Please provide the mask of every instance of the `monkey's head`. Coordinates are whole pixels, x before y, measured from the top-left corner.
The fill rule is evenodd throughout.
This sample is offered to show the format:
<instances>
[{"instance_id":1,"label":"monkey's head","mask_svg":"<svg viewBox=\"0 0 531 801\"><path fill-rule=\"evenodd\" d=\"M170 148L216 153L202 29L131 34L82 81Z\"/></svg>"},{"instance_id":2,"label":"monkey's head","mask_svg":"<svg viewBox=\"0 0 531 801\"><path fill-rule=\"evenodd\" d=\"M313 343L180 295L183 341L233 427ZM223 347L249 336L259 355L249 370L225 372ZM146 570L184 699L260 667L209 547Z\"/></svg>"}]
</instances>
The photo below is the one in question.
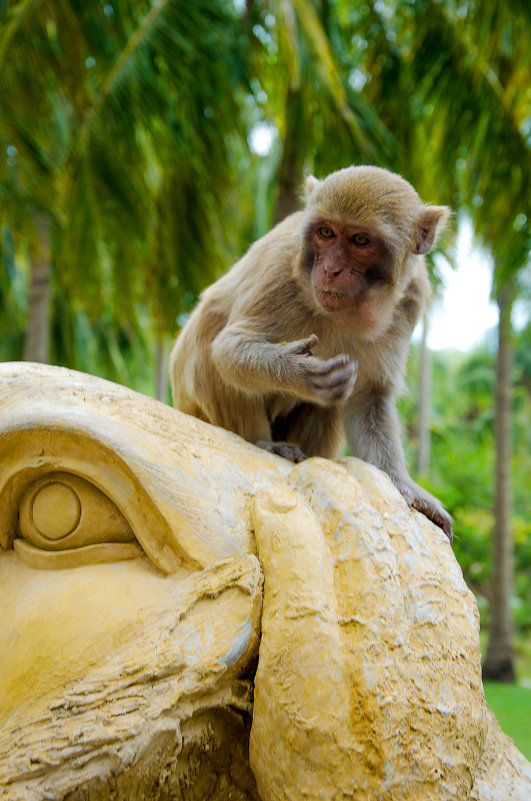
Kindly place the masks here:
<instances>
[{"instance_id":1,"label":"monkey's head","mask_svg":"<svg viewBox=\"0 0 531 801\"><path fill-rule=\"evenodd\" d=\"M424 205L410 184L399 176L377 167L359 166L339 170L320 182L311 175L306 184L307 200L302 231L301 256L295 270L295 278L311 296L312 303L336 323L367 339L373 339L385 331L391 322L394 310L416 272L415 256L427 253L434 244L438 228L442 228L450 213L446 207Z\"/></svg>"}]
</instances>

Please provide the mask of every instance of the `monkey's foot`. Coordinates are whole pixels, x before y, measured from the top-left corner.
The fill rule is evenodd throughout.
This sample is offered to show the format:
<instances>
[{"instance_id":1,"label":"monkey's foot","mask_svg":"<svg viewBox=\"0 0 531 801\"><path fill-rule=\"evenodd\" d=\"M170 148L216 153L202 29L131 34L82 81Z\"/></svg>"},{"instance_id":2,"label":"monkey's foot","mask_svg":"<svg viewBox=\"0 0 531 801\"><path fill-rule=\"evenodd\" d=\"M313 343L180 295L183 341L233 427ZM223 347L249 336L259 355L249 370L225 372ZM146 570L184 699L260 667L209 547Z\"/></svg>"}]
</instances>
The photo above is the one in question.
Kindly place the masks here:
<instances>
[{"instance_id":1,"label":"monkey's foot","mask_svg":"<svg viewBox=\"0 0 531 801\"><path fill-rule=\"evenodd\" d=\"M415 509L423 514L429 519L443 530L451 544L453 541L452 518L437 499L413 481L407 482L395 482L397 487L410 507Z\"/></svg>"},{"instance_id":2,"label":"monkey's foot","mask_svg":"<svg viewBox=\"0 0 531 801\"><path fill-rule=\"evenodd\" d=\"M299 463L307 459L309 457L296 445L282 441L273 442L271 441L258 441L255 445L271 453L281 456L294 462Z\"/></svg>"}]
</instances>

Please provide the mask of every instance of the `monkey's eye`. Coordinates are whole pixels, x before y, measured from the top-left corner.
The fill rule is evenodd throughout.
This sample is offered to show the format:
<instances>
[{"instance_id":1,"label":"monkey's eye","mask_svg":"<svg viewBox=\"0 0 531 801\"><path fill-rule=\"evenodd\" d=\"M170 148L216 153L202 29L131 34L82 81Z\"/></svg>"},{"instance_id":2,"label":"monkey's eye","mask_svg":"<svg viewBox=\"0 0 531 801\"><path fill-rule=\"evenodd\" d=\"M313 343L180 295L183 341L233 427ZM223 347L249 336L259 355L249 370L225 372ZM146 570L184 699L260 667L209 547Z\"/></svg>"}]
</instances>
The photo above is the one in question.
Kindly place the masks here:
<instances>
[{"instance_id":1,"label":"monkey's eye","mask_svg":"<svg viewBox=\"0 0 531 801\"><path fill-rule=\"evenodd\" d=\"M357 233L351 237L351 241L355 244L362 247L370 244L371 240L369 236L363 233Z\"/></svg>"},{"instance_id":2,"label":"monkey's eye","mask_svg":"<svg viewBox=\"0 0 531 801\"><path fill-rule=\"evenodd\" d=\"M326 226L321 226L318 230L319 235L323 238L325 239L329 239L334 238L335 234L331 228Z\"/></svg>"}]
</instances>

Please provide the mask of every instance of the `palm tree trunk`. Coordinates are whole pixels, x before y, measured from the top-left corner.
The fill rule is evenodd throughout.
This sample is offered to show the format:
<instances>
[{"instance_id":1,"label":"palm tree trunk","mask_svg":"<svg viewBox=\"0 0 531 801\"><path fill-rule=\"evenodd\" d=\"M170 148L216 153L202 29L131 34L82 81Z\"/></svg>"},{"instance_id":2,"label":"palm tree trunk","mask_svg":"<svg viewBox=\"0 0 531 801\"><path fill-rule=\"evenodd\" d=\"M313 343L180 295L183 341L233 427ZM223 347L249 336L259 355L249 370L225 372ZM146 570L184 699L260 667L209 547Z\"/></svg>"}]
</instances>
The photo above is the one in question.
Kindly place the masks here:
<instances>
[{"instance_id":1,"label":"palm tree trunk","mask_svg":"<svg viewBox=\"0 0 531 801\"><path fill-rule=\"evenodd\" d=\"M423 314L420 360L419 391L418 426L417 434L418 438L417 464L416 468L418 473L426 475L429 469L430 459L430 435L431 399L430 395L431 383L431 359L427 341L429 328L427 314Z\"/></svg>"},{"instance_id":2,"label":"palm tree trunk","mask_svg":"<svg viewBox=\"0 0 531 801\"><path fill-rule=\"evenodd\" d=\"M303 128L304 113L302 91L297 86L289 88L286 96L285 123L286 128L283 143L282 158L278 169L277 180L278 192L274 218L275 224L301 207L300 194L303 176L303 171L306 155L306 144L307 135Z\"/></svg>"},{"instance_id":3,"label":"palm tree trunk","mask_svg":"<svg viewBox=\"0 0 531 801\"><path fill-rule=\"evenodd\" d=\"M515 679L512 644L513 624L510 603L513 594L514 576L514 550L511 526L512 495L511 488L511 421L513 352L511 322L511 310L514 293L512 286L506 286L498 292L497 301L499 312L499 343L497 361L495 399L495 436L496 458L493 550L493 568L490 603L491 617L488 646L483 668L483 678L512 683Z\"/></svg>"},{"instance_id":4,"label":"palm tree trunk","mask_svg":"<svg viewBox=\"0 0 531 801\"><path fill-rule=\"evenodd\" d=\"M24 350L24 360L45 363L49 362L50 325L51 269L50 242L50 221L42 214L34 213L34 222L37 235L37 241L30 251L31 271L28 306L28 320Z\"/></svg>"},{"instance_id":5,"label":"palm tree trunk","mask_svg":"<svg viewBox=\"0 0 531 801\"><path fill-rule=\"evenodd\" d=\"M166 404L168 400L168 387L169 379L168 370L169 370L167 354L167 343L164 334L159 332L156 342L155 348L155 386L156 398Z\"/></svg>"}]
</instances>

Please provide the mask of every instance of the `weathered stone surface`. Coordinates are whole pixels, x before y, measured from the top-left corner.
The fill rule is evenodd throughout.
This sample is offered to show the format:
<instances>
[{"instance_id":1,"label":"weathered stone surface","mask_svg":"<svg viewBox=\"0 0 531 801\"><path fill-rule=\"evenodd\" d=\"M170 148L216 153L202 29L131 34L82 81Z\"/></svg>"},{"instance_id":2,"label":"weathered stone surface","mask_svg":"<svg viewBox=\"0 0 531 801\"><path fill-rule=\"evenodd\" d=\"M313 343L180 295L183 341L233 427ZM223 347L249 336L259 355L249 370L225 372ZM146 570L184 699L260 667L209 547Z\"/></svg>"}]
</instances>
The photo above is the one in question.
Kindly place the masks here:
<instances>
[{"instance_id":1,"label":"weathered stone surface","mask_svg":"<svg viewBox=\"0 0 531 801\"><path fill-rule=\"evenodd\" d=\"M487 716L488 724L486 744L474 778L474 784L470 797L470 801L531 801L531 765L516 748L511 738L504 734L491 711L487 708Z\"/></svg>"},{"instance_id":2,"label":"weathered stone surface","mask_svg":"<svg viewBox=\"0 0 531 801\"><path fill-rule=\"evenodd\" d=\"M466 799L484 745L486 726L475 603L452 562L446 538L420 516L410 514L388 479L378 476L386 496L397 501L397 515L387 512L387 520L368 501L362 486L344 467L314 458L295 467L288 482L299 494L277 489L258 493L255 530L266 577L260 658L256 679L254 720L251 738L251 762L263 799L291 798L298 790L303 798L404 799ZM460 715L465 703L468 715Z\"/></svg>"},{"instance_id":3,"label":"weathered stone surface","mask_svg":"<svg viewBox=\"0 0 531 801\"><path fill-rule=\"evenodd\" d=\"M531 768L500 729L485 704L480 675L477 608L444 535L423 516L409 509L385 475L359 460L309 460L297 466L259 450L236 437L109 382L59 368L0 364L0 583L0 797L10 801L183 799L187 801L296 801L305 799L525 801L531 797Z\"/></svg>"},{"instance_id":4,"label":"weathered stone surface","mask_svg":"<svg viewBox=\"0 0 531 801\"><path fill-rule=\"evenodd\" d=\"M214 732L204 711L233 710L250 713L251 687L238 678L257 649L261 607L261 573L256 557L250 555L221 562L208 569L165 576L154 569L146 558L109 565L98 564L67 570L39 571L26 567L12 551L3 555L0 571L0 595L9 611L0 628L1 701L0 711L0 797L25 800L61 799L76 790L81 798L99 798L97 787L121 787L120 798L164 798L156 784L175 790L188 774L192 780L196 769L181 759L182 748L218 747L221 731Z\"/></svg>"},{"instance_id":5,"label":"weathered stone surface","mask_svg":"<svg viewBox=\"0 0 531 801\"><path fill-rule=\"evenodd\" d=\"M202 567L216 560L245 554L254 548L249 528L250 506L256 489L288 476L290 465L259 451L236 436L191 418L163 404L112 383L66 369L29 364L3 364L0 373L1 440L0 445L0 545L7 549L12 543L21 496L31 482L55 471L72 472L102 490L123 514L146 553L162 571L172 572L185 562Z\"/></svg>"}]
</instances>

